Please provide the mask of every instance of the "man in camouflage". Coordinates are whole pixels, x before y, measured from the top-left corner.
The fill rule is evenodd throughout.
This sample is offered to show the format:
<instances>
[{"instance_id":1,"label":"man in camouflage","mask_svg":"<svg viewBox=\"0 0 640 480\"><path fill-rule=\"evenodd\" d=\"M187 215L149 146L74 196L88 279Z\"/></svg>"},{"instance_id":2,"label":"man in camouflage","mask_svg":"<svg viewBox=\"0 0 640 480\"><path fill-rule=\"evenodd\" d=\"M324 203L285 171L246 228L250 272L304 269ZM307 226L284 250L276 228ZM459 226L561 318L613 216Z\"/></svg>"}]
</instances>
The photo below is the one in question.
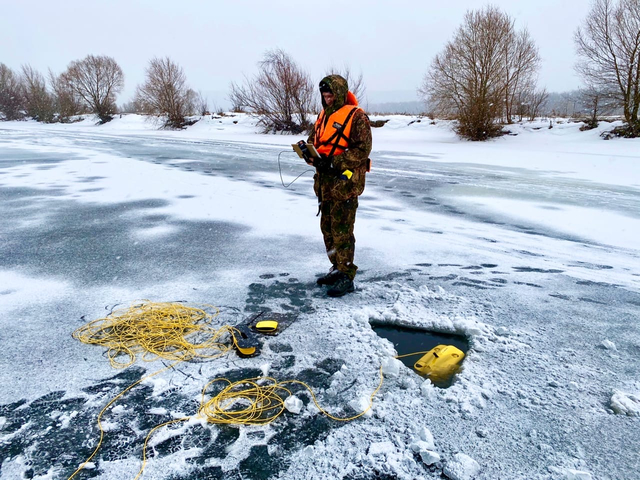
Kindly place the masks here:
<instances>
[{"instance_id":1,"label":"man in camouflage","mask_svg":"<svg viewBox=\"0 0 640 480\"><path fill-rule=\"evenodd\" d=\"M332 266L328 274L318 279L317 284L331 286L326 293L330 296L337 297L353 291L357 266L353 263L355 246L354 227L359 195L363 192L365 185L365 175L368 170L372 141L369 119L362 109L351 107L358 102L348 88L347 80L338 75L329 75L320 82L320 87L324 112L319 115L316 125L308 140L320 151L325 151L324 155L312 163L316 168L314 179L314 189L319 201L321 217L320 224L328 256ZM343 130L343 148L331 148L329 154L325 154L331 145L322 144L321 138L327 125L334 128L339 137L341 124L334 121L335 118L344 118L345 111L354 110L344 125L350 122L349 129ZM344 134L350 129L348 136Z\"/></svg>"}]
</instances>

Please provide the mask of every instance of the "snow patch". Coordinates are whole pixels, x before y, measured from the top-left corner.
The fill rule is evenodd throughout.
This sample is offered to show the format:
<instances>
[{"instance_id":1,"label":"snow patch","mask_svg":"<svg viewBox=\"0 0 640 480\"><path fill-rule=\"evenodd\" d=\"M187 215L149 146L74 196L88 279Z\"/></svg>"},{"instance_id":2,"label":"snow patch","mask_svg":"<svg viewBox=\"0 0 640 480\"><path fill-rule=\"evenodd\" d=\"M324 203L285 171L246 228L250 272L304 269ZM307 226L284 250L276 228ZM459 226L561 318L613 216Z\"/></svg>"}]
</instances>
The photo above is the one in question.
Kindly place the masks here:
<instances>
[{"instance_id":1,"label":"snow patch","mask_svg":"<svg viewBox=\"0 0 640 480\"><path fill-rule=\"evenodd\" d=\"M480 466L474 459L463 453L458 453L453 456L451 460L448 460L442 472L451 480L472 480L480 471Z\"/></svg>"},{"instance_id":2,"label":"snow patch","mask_svg":"<svg viewBox=\"0 0 640 480\"><path fill-rule=\"evenodd\" d=\"M592 476L589 472L571 469L567 469L565 472L565 480L592 480Z\"/></svg>"},{"instance_id":3,"label":"snow patch","mask_svg":"<svg viewBox=\"0 0 640 480\"><path fill-rule=\"evenodd\" d=\"M630 393L614 390L610 403L611 408L615 414L631 416L640 416L640 393Z\"/></svg>"},{"instance_id":4,"label":"snow patch","mask_svg":"<svg viewBox=\"0 0 640 480\"><path fill-rule=\"evenodd\" d=\"M12 271L0 271L0 312L4 312L17 305L28 303L29 304L49 302L65 294L70 285L65 282L29 277L20 273Z\"/></svg>"},{"instance_id":5,"label":"snow patch","mask_svg":"<svg viewBox=\"0 0 640 480\"><path fill-rule=\"evenodd\" d=\"M435 445L434 438L430 430L426 427L423 427L418 430L418 437L419 437L421 441L425 442L427 446L427 449L431 450L435 448Z\"/></svg>"},{"instance_id":6,"label":"snow patch","mask_svg":"<svg viewBox=\"0 0 640 480\"><path fill-rule=\"evenodd\" d=\"M397 378L403 365L403 364L400 360L393 358L384 358L381 363L382 363L382 371L385 378Z\"/></svg>"},{"instance_id":7,"label":"snow patch","mask_svg":"<svg viewBox=\"0 0 640 480\"><path fill-rule=\"evenodd\" d=\"M396 452L396 446L391 442L387 441L385 442L379 442L371 443L368 450L369 455L384 455Z\"/></svg>"},{"instance_id":8,"label":"snow patch","mask_svg":"<svg viewBox=\"0 0 640 480\"><path fill-rule=\"evenodd\" d=\"M167 409L158 407L154 408L152 408L148 410L148 413L154 415L165 415L168 413Z\"/></svg>"}]
</instances>

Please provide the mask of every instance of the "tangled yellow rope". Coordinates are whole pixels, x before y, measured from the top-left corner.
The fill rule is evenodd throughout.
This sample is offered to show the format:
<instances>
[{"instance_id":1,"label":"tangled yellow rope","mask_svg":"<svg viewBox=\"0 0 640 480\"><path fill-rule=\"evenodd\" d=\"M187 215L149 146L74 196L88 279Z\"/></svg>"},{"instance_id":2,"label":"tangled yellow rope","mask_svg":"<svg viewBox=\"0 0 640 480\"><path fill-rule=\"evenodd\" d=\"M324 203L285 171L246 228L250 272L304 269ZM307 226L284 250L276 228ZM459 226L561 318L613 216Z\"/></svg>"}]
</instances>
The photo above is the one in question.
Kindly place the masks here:
<instances>
[{"instance_id":1,"label":"tangled yellow rope","mask_svg":"<svg viewBox=\"0 0 640 480\"><path fill-rule=\"evenodd\" d=\"M380 382L370 397L368 408L353 416L344 418L334 416L320 406L310 386L303 382L296 380L291 380L280 382L270 377L259 377L233 382L225 378L221 378L210 381L203 389L201 403L197 416L174 419L153 428L146 437L143 448L143 460L141 468L134 480L140 477L145 468L147 460L147 444L155 431L167 425L189 421L193 418L206 418L207 422L215 424L252 425L265 425L271 423L277 419L285 409L285 399L293 393L283 385L288 384L298 384L304 386L310 393L314 403L320 412L333 420L345 422L354 420L366 414L373 407L373 400L383 383L382 367L380 367ZM206 392L215 382L226 382L227 386L215 396L207 400Z\"/></svg>"},{"instance_id":2,"label":"tangled yellow rope","mask_svg":"<svg viewBox=\"0 0 640 480\"><path fill-rule=\"evenodd\" d=\"M160 359L171 361L184 361L196 358L215 358L225 354L232 346L221 342L221 338L227 333L233 334L233 328L228 326L217 329L210 326L211 321L220 313L216 307L206 305L202 306L214 310L215 314L209 314L202 308L192 307L178 303L144 301L127 308L114 311L107 317L95 320L75 330L71 336L84 343L107 347L107 356L113 368L125 368L133 364L139 355L145 362ZM119 360L123 356L126 360Z\"/></svg>"},{"instance_id":3,"label":"tangled yellow rope","mask_svg":"<svg viewBox=\"0 0 640 480\"><path fill-rule=\"evenodd\" d=\"M293 394L284 385L298 384L306 388L310 393L314 403L320 412L333 420L342 421L351 421L367 413L372 407L373 399L381 387L383 380L382 368L380 368L380 383L371 395L369 405L365 410L354 416L345 418L335 417L320 406L311 387L305 383L297 380L288 380L280 382L270 377L259 377L243 380L233 383L224 378L212 380L203 388L201 405L198 414L206 418L209 423L220 424L232 424L259 425L271 423L282 413L285 408L284 400ZM221 381L227 382L227 386L219 393L210 399L206 400L206 391L213 383ZM238 404L245 408L234 408Z\"/></svg>"}]
</instances>

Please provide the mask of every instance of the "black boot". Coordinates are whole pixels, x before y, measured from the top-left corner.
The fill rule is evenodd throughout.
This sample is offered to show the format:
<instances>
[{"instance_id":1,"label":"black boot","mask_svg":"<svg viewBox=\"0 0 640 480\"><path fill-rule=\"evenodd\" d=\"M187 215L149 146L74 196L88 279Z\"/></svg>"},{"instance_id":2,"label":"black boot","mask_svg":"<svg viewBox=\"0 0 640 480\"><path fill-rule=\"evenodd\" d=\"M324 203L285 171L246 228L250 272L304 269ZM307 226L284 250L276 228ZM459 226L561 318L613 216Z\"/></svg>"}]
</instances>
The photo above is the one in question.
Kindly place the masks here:
<instances>
[{"instance_id":1,"label":"black boot","mask_svg":"<svg viewBox=\"0 0 640 480\"><path fill-rule=\"evenodd\" d=\"M327 292L327 295L331 297L340 297L355 290L354 283L345 273L339 272L339 277L337 280Z\"/></svg>"},{"instance_id":2,"label":"black boot","mask_svg":"<svg viewBox=\"0 0 640 480\"><path fill-rule=\"evenodd\" d=\"M325 275L317 279L317 285L333 285L337 281L340 276L341 272L333 265L329 272Z\"/></svg>"}]
</instances>

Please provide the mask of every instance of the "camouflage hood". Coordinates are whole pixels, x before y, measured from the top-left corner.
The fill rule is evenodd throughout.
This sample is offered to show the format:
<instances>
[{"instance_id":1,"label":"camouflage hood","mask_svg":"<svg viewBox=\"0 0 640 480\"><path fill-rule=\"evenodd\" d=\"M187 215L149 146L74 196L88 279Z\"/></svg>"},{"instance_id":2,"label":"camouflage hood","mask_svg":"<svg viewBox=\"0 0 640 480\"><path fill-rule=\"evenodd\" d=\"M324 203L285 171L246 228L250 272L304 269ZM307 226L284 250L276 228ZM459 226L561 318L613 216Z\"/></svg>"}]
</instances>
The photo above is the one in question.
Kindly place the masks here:
<instances>
[{"instance_id":1,"label":"camouflage hood","mask_svg":"<svg viewBox=\"0 0 640 480\"><path fill-rule=\"evenodd\" d=\"M335 97L334 103L331 107L327 107L323 97L321 96L322 105L327 115L329 115L336 111L346 104L347 100L348 86L347 82L341 75L329 75L322 79L321 83L323 82L327 84L330 88Z\"/></svg>"}]
</instances>

